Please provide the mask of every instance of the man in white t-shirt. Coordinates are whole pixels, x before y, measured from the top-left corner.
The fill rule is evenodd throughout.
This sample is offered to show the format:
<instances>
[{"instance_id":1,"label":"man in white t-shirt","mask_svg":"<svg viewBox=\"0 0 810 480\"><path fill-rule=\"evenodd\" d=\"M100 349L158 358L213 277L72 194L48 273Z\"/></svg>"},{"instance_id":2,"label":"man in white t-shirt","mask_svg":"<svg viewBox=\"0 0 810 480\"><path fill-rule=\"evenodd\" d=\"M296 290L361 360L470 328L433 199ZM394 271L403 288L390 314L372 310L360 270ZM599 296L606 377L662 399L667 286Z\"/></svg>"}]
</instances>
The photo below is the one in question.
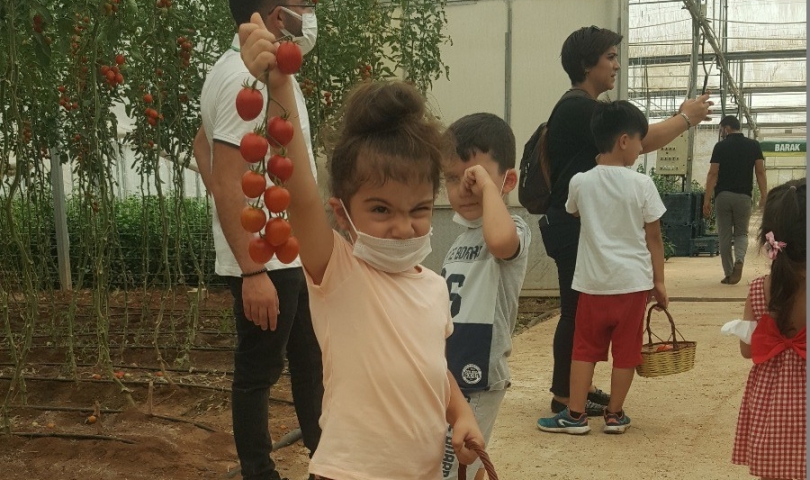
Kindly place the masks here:
<instances>
[{"instance_id":1,"label":"man in white t-shirt","mask_svg":"<svg viewBox=\"0 0 810 480\"><path fill-rule=\"evenodd\" d=\"M648 299L652 294L660 307L667 308L668 299L664 283L664 258L660 222L665 209L655 186L650 177L626 168L632 166L642 150L642 140L648 131L648 123L642 112L626 100L596 105L591 122L591 129L598 150L597 166L585 173L578 173L571 179L566 207L567 212L581 218L581 231L572 288L580 293L577 308L570 380L571 392L568 407L553 417L538 419L538 426L542 431L581 434L590 431L585 405L596 362L606 361L609 346L613 357L610 400L604 412L606 433L622 433L630 426L630 418L624 414L623 405L633 380L635 367L642 362L643 322Z\"/></svg>"},{"instance_id":2,"label":"man in white t-shirt","mask_svg":"<svg viewBox=\"0 0 810 480\"><path fill-rule=\"evenodd\" d=\"M216 253L215 271L227 281L234 299L234 312L237 334L232 395L232 412L234 435L243 478L253 480L277 480L281 478L270 455L272 444L268 429L269 388L277 382L284 366L285 350L288 361L293 398L305 445L313 454L320 437L319 419L323 392L321 354L312 328L306 283L299 258L286 266L274 258L264 265L253 262L248 253L248 244L254 235L241 227L240 214L247 203L241 191L241 180L249 165L241 156L239 146L242 137L261 125L264 111L254 120L244 121L236 111L236 97L245 82L254 82L240 56L238 36L235 36L230 49L223 54L207 75L202 91L201 102L202 127L195 140L195 155L203 182L213 198L213 234ZM278 37L292 34L305 55L314 47L317 30L313 4L298 0L230 0L231 13L237 25L248 21L254 12L261 12L269 31ZM309 153L311 170L316 173L305 100L297 82L293 81L302 130Z\"/></svg>"}]
</instances>

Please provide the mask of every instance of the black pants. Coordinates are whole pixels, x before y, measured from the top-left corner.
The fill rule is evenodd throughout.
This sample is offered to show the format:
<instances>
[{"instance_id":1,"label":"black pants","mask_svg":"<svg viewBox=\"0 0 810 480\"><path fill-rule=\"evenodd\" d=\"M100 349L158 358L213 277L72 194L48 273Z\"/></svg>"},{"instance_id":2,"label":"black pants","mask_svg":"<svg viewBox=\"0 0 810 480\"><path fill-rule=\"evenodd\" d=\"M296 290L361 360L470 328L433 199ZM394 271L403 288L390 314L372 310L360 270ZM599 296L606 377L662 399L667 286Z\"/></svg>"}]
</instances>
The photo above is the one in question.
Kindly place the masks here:
<instances>
[{"instance_id":1,"label":"black pants","mask_svg":"<svg viewBox=\"0 0 810 480\"><path fill-rule=\"evenodd\" d=\"M268 428L269 402L269 388L278 381L284 366L285 349L291 378L291 388L297 416L302 430L304 445L313 453L317 447L321 432L318 422L320 417L323 392L321 353L312 326L305 278L301 267L268 272L277 291L280 308L276 331L263 330L245 317L242 300L242 278L227 277L233 299L237 333L237 347L234 356L234 376L232 392L232 413L234 437L244 479L257 480L279 479L270 455L272 444Z\"/></svg>"},{"instance_id":2,"label":"black pants","mask_svg":"<svg viewBox=\"0 0 810 480\"><path fill-rule=\"evenodd\" d=\"M554 260L558 271L561 308L561 315L555 333L553 341L553 350L554 362L551 391L556 397L570 397L570 374L574 335L576 311L579 293L571 288L575 269L580 231L580 223L579 219L570 215L563 210L550 207L545 218L540 221L540 230L547 254Z\"/></svg>"}]
</instances>

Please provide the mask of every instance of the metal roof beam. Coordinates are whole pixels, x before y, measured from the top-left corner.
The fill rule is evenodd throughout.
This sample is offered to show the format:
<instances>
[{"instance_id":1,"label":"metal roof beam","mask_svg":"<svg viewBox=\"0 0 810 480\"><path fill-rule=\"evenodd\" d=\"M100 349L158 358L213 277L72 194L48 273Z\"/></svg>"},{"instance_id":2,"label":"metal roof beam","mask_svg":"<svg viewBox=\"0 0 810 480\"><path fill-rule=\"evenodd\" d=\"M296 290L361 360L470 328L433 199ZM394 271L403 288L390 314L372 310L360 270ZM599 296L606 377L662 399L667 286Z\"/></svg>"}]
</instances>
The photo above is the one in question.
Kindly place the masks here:
<instances>
[{"instance_id":1,"label":"metal roof beam","mask_svg":"<svg viewBox=\"0 0 810 480\"><path fill-rule=\"evenodd\" d=\"M751 114L791 113L803 113L807 112L807 108L803 106L801 107L769 107L751 108ZM671 109L659 108L651 108L649 111L649 117L666 117L670 116L674 113ZM727 111L736 111L736 105L727 106ZM720 112L714 111L715 115Z\"/></svg>"},{"instance_id":2,"label":"metal roof beam","mask_svg":"<svg viewBox=\"0 0 810 480\"><path fill-rule=\"evenodd\" d=\"M725 57L725 53L720 48L715 34L707 19L701 12L700 6L693 0L683 0L684 5L694 20L698 22L699 26L703 33L705 38L711 46L717 57L717 63L727 82L729 91L735 96L737 104L740 106L749 126L754 130L755 137L759 136L757 125L750 112L744 96L740 91L735 80L728 67L728 63Z\"/></svg>"},{"instance_id":3,"label":"metal roof beam","mask_svg":"<svg viewBox=\"0 0 810 480\"><path fill-rule=\"evenodd\" d=\"M737 89L737 95L759 94L782 93L805 93L808 88L804 85L787 85L785 86L757 87L745 87L741 89ZM682 98L686 96L687 92L687 88L680 88L678 89L650 89L648 94L652 97L669 97ZM629 99L645 99L648 93L641 89L634 89L629 92Z\"/></svg>"},{"instance_id":4,"label":"metal roof beam","mask_svg":"<svg viewBox=\"0 0 810 480\"><path fill-rule=\"evenodd\" d=\"M794 49L790 50L785 50L763 51L764 50L728 52L724 54L727 61L781 59L806 59L807 53L807 49ZM669 64L688 64L691 60L690 54L683 54L681 55L647 56L631 57L629 60L629 66L651 66ZM702 62L707 61L714 61L716 54L710 53L699 54L698 60Z\"/></svg>"}]
</instances>

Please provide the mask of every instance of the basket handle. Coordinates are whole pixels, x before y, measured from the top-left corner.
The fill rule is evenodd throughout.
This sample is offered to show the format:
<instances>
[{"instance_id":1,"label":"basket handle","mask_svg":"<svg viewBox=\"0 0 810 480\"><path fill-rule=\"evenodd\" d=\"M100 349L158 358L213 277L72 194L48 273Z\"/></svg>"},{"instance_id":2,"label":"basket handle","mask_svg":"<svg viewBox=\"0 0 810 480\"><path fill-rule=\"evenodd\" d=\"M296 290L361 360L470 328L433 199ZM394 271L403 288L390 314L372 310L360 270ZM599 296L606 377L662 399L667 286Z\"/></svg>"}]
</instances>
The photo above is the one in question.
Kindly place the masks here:
<instances>
[{"instance_id":1,"label":"basket handle","mask_svg":"<svg viewBox=\"0 0 810 480\"><path fill-rule=\"evenodd\" d=\"M678 342L676 334L677 330L672 316L665 307L661 306L660 304L656 303L651 306L648 310L646 320L646 329L648 336L649 343L652 344L652 336L653 334L650 327L651 316L654 309L658 307L665 313L668 318L671 328L671 336L673 340L673 347L678 349Z\"/></svg>"},{"instance_id":2,"label":"basket handle","mask_svg":"<svg viewBox=\"0 0 810 480\"><path fill-rule=\"evenodd\" d=\"M493 465L486 451L476 442L472 440L468 440L464 443L466 447L476 452L481 460L487 474L489 480L498 480L498 477ZM458 480L466 480L467 476L466 475L467 465L463 464L459 461L458 476Z\"/></svg>"}]
</instances>

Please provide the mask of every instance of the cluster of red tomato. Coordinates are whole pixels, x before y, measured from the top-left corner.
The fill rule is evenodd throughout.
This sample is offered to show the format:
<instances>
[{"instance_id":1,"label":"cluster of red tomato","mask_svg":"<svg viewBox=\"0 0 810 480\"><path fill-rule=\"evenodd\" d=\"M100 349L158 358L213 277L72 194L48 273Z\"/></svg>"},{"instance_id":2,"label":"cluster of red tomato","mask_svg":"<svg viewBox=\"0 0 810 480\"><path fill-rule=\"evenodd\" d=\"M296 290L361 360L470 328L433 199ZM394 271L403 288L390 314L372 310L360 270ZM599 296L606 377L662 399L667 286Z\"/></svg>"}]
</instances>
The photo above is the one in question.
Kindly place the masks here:
<instances>
[{"instance_id":1,"label":"cluster of red tomato","mask_svg":"<svg viewBox=\"0 0 810 480\"><path fill-rule=\"evenodd\" d=\"M155 109L151 107L148 107L143 111L149 125L154 126L157 124L158 120L163 120L163 115ZM143 100L145 104L149 105L153 103L153 97L151 93L147 93L143 95Z\"/></svg>"},{"instance_id":2,"label":"cluster of red tomato","mask_svg":"<svg viewBox=\"0 0 810 480\"><path fill-rule=\"evenodd\" d=\"M74 34L71 38L71 52L74 57L79 53L81 40L81 36L83 31L87 29L90 23L90 18L87 16L82 17L78 12L75 15L76 23L74 26ZM36 23L36 16L35 21Z\"/></svg>"},{"instance_id":3,"label":"cluster of red tomato","mask_svg":"<svg viewBox=\"0 0 810 480\"><path fill-rule=\"evenodd\" d=\"M107 82L109 88L114 88L118 85L123 84L124 78L120 70L120 66L124 64L126 60L123 54L118 54L115 58L115 65L102 65L99 70L99 72L103 80Z\"/></svg>"},{"instance_id":4,"label":"cluster of red tomato","mask_svg":"<svg viewBox=\"0 0 810 480\"><path fill-rule=\"evenodd\" d=\"M59 101L60 106L64 108L67 111L73 110L77 110L79 107L78 103L74 101L72 103L66 92L66 88L63 84L57 87L57 88L61 95Z\"/></svg>"},{"instance_id":5,"label":"cluster of red tomato","mask_svg":"<svg viewBox=\"0 0 810 480\"><path fill-rule=\"evenodd\" d=\"M42 16L38 14L33 17L33 30L37 33L43 33L44 29L44 20Z\"/></svg>"},{"instance_id":6,"label":"cluster of red tomato","mask_svg":"<svg viewBox=\"0 0 810 480\"><path fill-rule=\"evenodd\" d=\"M359 69L362 80L368 80L371 78L372 72L372 68L370 64L366 64L364 65L359 67Z\"/></svg>"},{"instance_id":7,"label":"cluster of red tomato","mask_svg":"<svg viewBox=\"0 0 810 480\"><path fill-rule=\"evenodd\" d=\"M103 5L103 7L106 15L109 16L117 12L118 10L118 5L120 0L112 0L107 2Z\"/></svg>"},{"instance_id":8,"label":"cluster of red tomato","mask_svg":"<svg viewBox=\"0 0 810 480\"><path fill-rule=\"evenodd\" d=\"M306 96L310 96L315 93L316 89L316 84L310 78L306 78L300 82L300 86L303 94Z\"/></svg>"},{"instance_id":9,"label":"cluster of red tomato","mask_svg":"<svg viewBox=\"0 0 810 480\"><path fill-rule=\"evenodd\" d=\"M185 36L181 36L177 38L177 44L179 48L178 56L179 56L182 62L182 66L187 68L190 64L190 60L191 52L193 45Z\"/></svg>"},{"instance_id":10,"label":"cluster of red tomato","mask_svg":"<svg viewBox=\"0 0 810 480\"><path fill-rule=\"evenodd\" d=\"M293 138L294 132L293 126L285 115L265 119L264 126L243 136L240 143L240 152L243 158L254 166L243 175L241 184L244 195L255 201L243 209L240 219L243 228L249 232L260 234L249 243L249 255L255 262L265 264L275 255L281 263L290 264L299 254L299 241L293 236L291 226L287 220L286 210L290 202L290 192L283 186L293 173L293 163L285 154L285 148ZM252 85L245 84L236 99L236 111L244 121L251 121L258 117L265 105L265 100L261 92ZM303 59L300 49L294 42L282 42L276 53L278 70L285 74L295 74L300 68ZM271 146L274 152L265 164L264 160ZM265 173L273 180L273 185L267 187ZM272 215L269 219L263 208L262 203Z\"/></svg>"}]
</instances>

